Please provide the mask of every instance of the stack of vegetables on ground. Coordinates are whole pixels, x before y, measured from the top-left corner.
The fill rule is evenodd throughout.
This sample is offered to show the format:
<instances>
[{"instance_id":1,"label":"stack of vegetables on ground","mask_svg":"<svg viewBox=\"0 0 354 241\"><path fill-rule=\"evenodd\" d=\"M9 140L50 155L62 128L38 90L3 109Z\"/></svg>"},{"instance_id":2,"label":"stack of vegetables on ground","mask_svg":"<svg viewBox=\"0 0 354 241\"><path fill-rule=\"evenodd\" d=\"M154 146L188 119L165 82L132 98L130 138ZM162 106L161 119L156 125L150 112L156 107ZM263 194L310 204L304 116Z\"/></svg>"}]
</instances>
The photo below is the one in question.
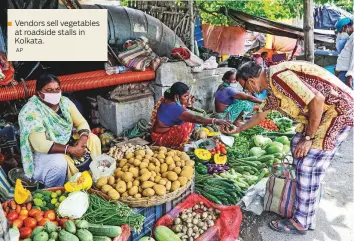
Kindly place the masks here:
<instances>
[{"instance_id":1,"label":"stack of vegetables on ground","mask_svg":"<svg viewBox=\"0 0 354 241\"><path fill-rule=\"evenodd\" d=\"M201 202L188 209L182 211L173 221L173 226L169 227L173 232L170 231L167 227L163 226L158 226L155 231L155 238L159 241L163 241L165 237L169 240L176 240L172 238L176 235L182 241L187 241L194 240L201 236L205 231L214 226L214 223L219 216L220 212L219 210L215 210L212 208L208 208Z\"/></svg>"},{"instance_id":2,"label":"stack of vegetables on ground","mask_svg":"<svg viewBox=\"0 0 354 241\"><path fill-rule=\"evenodd\" d=\"M118 167L115 171L114 176L100 178L96 183L96 187L109 196L112 200L117 200L123 197L137 198L157 196L163 196L170 192L174 192L192 180L194 171L194 163L186 153L181 151L173 150L168 151L165 147L161 147L153 152L151 149L137 150L134 152L126 152L124 156L118 155L122 159L117 159L117 163Z\"/></svg>"},{"instance_id":3,"label":"stack of vegetables on ground","mask_svg":"<svg viewBox=\"0 0 354 241\"><path fill-rule=\"evenodd\" d=\"M195 192L203 196L214 203L226 205L235 205L242 198L244 194L238 186L236 186L234 182L225 178L219 176L215 174L214 175L204 174L196 172L195 179Z\"/></svg>"},{"instance_id":4,"label":"stack of vegetables on ground","mask_svg":"<svg viewBox=\"0 0 354 241\"><path fill-rule=\"evenodd\" d=\"M113 201L115 200L108 201L104 199L96 194L89 194L89 205L87 210L81 219L83 219L91 223L103 225L109 225L120 226L124 224L128 224L135 232L139 233L142 228L144 220L144 216L138 214L126 205L118 201Z\"/></svg>"}]
</instances>

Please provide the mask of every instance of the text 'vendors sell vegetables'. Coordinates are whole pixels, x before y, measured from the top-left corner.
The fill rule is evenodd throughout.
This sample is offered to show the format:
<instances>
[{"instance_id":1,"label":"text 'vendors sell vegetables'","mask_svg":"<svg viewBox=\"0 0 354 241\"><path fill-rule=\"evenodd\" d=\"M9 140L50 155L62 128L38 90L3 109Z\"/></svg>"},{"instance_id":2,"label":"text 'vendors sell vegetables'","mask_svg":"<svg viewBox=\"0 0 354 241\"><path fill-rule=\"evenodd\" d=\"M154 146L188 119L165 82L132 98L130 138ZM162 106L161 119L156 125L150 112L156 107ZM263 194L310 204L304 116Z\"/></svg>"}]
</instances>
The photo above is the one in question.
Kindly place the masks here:
<instances>
[{"instance_id":1,"label":"text 'vendors sell vegetables'","mask_svg":"<svg viewBox=\"0 0 354 241\"><path fill-rule=\"evenodd\" d=\"M151 149L137 150L134 152L126 152L124 158L117 159L117 163L119 167L115 170L114 176L100 178L96 183L96 187L100 189L103 193L107 194L111 199L116 200L122 197L131 197L135 198L150 197L157 195L162 196L167 193L175 191L187 184L188 181L192 180L194 171L194 163L186 153L175 150L168 151L165 147L161 147L153 152Z\"/></svg>"}]
</instances>

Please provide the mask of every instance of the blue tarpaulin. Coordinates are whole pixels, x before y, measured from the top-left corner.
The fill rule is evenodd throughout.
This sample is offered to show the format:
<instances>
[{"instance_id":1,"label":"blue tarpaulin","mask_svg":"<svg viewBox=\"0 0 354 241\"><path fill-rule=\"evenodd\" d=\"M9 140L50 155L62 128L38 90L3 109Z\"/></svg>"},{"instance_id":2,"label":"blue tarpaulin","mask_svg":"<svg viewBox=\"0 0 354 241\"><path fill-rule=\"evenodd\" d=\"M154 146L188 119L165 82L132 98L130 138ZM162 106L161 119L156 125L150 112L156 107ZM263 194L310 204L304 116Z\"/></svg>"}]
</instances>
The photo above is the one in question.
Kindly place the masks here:
<instances>
[{"instance_id":1,"label":"blue tarpaulin","mask_svg":"<svg viewBox=\"0 0 354 241\"><path fill-rule=\"evenodd\" d=\"M342 17L351 17L353 16L349 13L332 5L326 4L326 5L315 8L314 19L314 24L315 29L327 29L325 30L333 29L337 21Z\"/></svg>"},{"instance_id":2,"label":"blue tarpaulin","mask_svg":"<svg viewBox=\"0 0 354 241\"><path fill-rule=\"evenodd\" d=\"M194 36L195 40L197 43L198 47L200 47L204 46L203 34L202 31L202 24L201 20L198 15L197 19L196 17L195 27Z\"/></svg>"}]
</instances>

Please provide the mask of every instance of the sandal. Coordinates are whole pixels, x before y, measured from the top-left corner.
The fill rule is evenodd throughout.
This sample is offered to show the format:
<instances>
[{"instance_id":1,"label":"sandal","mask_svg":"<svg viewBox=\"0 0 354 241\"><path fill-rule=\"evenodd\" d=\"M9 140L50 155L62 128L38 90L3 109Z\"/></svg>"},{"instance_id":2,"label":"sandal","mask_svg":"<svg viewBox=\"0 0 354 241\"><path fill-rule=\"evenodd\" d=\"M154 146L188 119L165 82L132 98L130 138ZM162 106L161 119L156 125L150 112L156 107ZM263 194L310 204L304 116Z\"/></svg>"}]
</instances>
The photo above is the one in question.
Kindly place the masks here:
<instances>
[{"instance_id":1,"label":"sandal","mask_svg":"<svg viewBox=\"0 0 354 241\"><path fill-rule=\"evenodd\" d=\"M275 221L277 222L278 222L277 228L273 223L274 221L272 221L269 223L269 227L273 230L281 233L290 234L294 234L305 235L307 231L308 230L300 230L295 227L291 222L289 219L287 219L285 220Z\"/></svg>"}]
</instances>

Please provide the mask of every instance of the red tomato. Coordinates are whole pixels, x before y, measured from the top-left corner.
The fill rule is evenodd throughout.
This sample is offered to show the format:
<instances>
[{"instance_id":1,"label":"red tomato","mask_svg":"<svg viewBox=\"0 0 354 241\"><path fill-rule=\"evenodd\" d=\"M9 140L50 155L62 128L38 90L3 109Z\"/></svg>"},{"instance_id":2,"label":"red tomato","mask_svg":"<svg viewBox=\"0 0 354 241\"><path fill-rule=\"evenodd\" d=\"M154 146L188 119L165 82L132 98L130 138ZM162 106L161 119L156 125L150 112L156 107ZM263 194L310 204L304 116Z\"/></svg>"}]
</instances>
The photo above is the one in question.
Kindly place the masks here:
<instances>
[{"instance_id":1,"label":"red tomato","mask_svg":"<svg viewBox=\"0 0 354 241\"><path fill-rule=\"evenodd\" d=\"M43 226L48 222L50 222L50 220L46 218L44 218L40 220L39 225L39 226Z\"/></svg>"},{"instance_id":2,"label":"red tomato","mask_svg":"<svg viewBox=\"0 0 354 241\"><path fill-rule=\"evenodd\" d=\"M69 220L66 218L62 218L63 219L60 219L59 223L61 227L62 225L64 229L64 223Z\"/></svg>"},{"instance_id":3,"label":"red tomato","mask_svg":"<svg viewBox=\"0 0 354 241\"><path fill-rule=\"evenodd\" d=\"M44 217L39 214L38 214L34 217L38 223L39 222L43 219L43 218Z\"/></svg>"},{"instance_id":4,"label":"red tomato","mask_svg":"<svg viewBox=\"0 0 354 241\"><path fill-rule=\"evenodd\" d=\"M37 209L31 209L28 214L28 216L33 217L37 216L37 214L40 214L41 210Z\"/></svg>"},{"instance_id":5,"label":"red tomato","mask_svg":"<svg viewBox=\"0 0 354 241\"><path fill-rule=\"evenodd\" d=\"M23 239L29 238L32 232L32 229L28 227L23 227L19 229L20 233L20 238Z\"/></svg>"},{"instance_id":6,"label":"red tomato","mask_svg":"<svg viewBox=\"0 0 354 241\"><path fill-rule=\"evenodd\" d=\"M50 221L54 221L56 219L56 215L54 211L53 210L49 210L45 212L44 217L45 218L49 219Z\"/></svg>"},{"instance_id":7,"label":"red tomato","mask_svg":"<svg viewBox=\"0 0 354 241\"><path fill-rule=\"evenodd\" d=\"M41 210L39 214L42 216L44 216L44 212L42 211Z\"/></svg>"},{"instance_id":8,"label":"red tomato","mask_svg":"<svg viewBox=\"0 0 354 241\"><path fill-rule=\"evenodd\" d=\"M227 151L223 148L222 150L221 148L221 153L225 155L227 154Z\"/></svg>"},{"instance_id":9,"label":"red tomato","mask_svg":"<svg viewBox=\"0 0 354 241\"><path fill-rule=\"evenodd\" d=\"M19 230L23 225L23 220L19 219L17 219L13 221L12 226L16 226Z\"/></svg>"},{"instance_id":10,"label":"red tomato","mask_svg":"<svg viewBox=\"0 0 354 241\"><path fill-rule=\"evenodd\" d=\"M10 212L7 216L7 218L9 221L13 221L17 219L19 215L17 212L13 211L14 212Z\"/></svg>"},{"instance_id":11,"label":"red tomato","mask_svg":"<svg viewBox=\"0 0 354 241\"><path fill-rule=\"evenodd\" d=\"M34 228L37 226L37 222L35 218L34 218L28 217L30 218L26 218L24 221L24 223L25 227L29 227L33 229Z\"/></svg>"}]
</instances>

